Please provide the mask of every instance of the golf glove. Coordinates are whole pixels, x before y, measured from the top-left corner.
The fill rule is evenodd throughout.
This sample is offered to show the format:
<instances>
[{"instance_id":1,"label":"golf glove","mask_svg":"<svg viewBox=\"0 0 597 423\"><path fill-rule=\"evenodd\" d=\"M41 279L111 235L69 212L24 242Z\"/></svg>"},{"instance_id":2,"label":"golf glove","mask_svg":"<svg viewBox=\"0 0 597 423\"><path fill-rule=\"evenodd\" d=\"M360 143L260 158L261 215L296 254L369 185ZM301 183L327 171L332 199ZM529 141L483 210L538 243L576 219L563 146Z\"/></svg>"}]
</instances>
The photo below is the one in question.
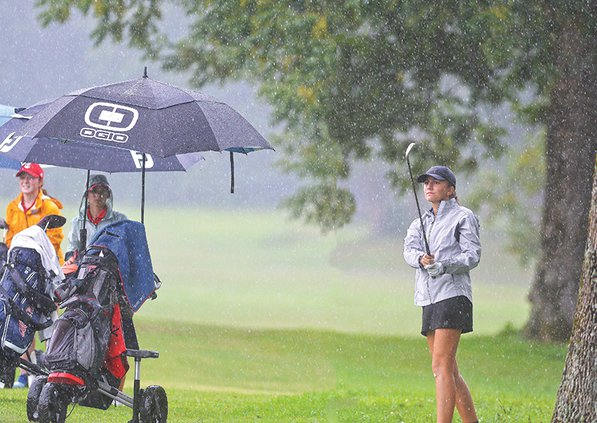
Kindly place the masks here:
<instances>
[{"instance_id":1,"label":"golf glove","mask_svg":"<svg viewBox=\"0 0 597 423\"><path fill-rule=\"evenodd\" d=\"M425 268L428 272L430 276L435 278L436 277L443 274L445 272L445 268L441 262L433 262L435 263L425 266Z\"/></svg>"}]
</instances>

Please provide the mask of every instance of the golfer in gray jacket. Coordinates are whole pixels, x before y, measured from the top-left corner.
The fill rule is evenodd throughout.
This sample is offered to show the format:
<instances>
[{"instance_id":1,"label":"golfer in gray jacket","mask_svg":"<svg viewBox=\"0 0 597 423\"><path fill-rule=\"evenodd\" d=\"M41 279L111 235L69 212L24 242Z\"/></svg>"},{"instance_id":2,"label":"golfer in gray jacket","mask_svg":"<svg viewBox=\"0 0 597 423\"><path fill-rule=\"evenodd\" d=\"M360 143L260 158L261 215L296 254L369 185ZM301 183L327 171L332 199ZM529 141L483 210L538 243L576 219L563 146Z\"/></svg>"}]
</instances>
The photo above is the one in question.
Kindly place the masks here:
<instances>
[{"instance_id":1,"label":"golfer in gray jacket","mask_svg":"<svg viewBox=\"0 0 597 423\"><path fill-rule=\"evenodd\" d=\"M463 378L459 373L456 358L457 347L462 333L472 332L473 328L471 279L468 272L479 264L481 252L479 233L479 221L472 211L459 205L456 196L456 176L447 166L433 166L425 174L418 176L417 181L424 184L425 199L433 206L422 215L422 222L429 246L430 254L426 253L421 220L417 218L409 227L404 243L404 257L407 263L416 270L415 304L422 307L422 335L426 336L432 358L432 368L436 385L437 423L451 422L456 407L463 423L477 422L477 418L471 394Z\"/></svg>"}]
</instances>

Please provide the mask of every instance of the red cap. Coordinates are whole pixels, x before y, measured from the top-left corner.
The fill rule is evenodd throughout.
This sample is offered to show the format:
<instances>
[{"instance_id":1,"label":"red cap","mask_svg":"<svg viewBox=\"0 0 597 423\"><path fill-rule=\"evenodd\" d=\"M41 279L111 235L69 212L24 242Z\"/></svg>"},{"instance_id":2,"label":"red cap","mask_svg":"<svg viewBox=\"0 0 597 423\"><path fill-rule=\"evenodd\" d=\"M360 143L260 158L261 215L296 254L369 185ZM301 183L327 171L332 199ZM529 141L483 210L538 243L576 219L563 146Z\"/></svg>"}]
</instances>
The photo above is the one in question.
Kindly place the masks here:
<instances>
[{"instance_id":1,"label":"red cap","mask_svg":"<svg viewBox=\"0 0 597 423\"><path fill-rule=\"evenodd\" d=\"M98 183L91 185L88 190L88 192L92 192L94 188L98 187L102 187L108 190L109 192L110 188L109 185L108 185L101 183Z\"/></svg>"},{"instance_id":2,"label":"red cap","mask_svg":"<svg viewBox=\"0 0 597 423\"><path fill-rule=\"evenodd\" d=\"M41 178L42 180L44 176L44 172L40 165L36 163L23 163L20 169L15 176L19 177L22 173L26 173L34 177Z\"/></svg>"}]
</instances>

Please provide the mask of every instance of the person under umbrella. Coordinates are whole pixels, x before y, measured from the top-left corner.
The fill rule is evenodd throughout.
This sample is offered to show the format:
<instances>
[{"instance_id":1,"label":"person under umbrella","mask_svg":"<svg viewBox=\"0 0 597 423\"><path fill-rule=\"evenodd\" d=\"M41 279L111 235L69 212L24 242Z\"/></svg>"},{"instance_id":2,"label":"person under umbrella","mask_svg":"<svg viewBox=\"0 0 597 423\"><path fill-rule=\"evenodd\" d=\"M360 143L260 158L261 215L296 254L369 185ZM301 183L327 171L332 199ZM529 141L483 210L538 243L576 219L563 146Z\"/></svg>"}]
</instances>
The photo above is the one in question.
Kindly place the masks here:
<instances>
[{"instance_id":1,"label":"person under umbrella","mask_svg":"<svg viewBox=\"0 0 597 423\"><path fill-rule=\"evenodd\" d=\"M191 154L210 151L229 152L231 192L234 192L234 154L273 149L266 139L243 117L228 105L213 97L197 92L150 79L146 68L141 78L77 90L45 104L42 111L33 115L28 121L12 130L6 140L6 155L18 160L25 160L34 149L42 150L50 144L43 140L51 139L80 150L128 150L137 153L142 157L152 156L153 160L159 159L166 160ZM62 166L63 157L49 157L52 152L48 151L44 157L44 163ZM103 167L84 166L76 161L67 166L106 171ZM91 156L100 159L102 153ZM144 205L142 200L142 223Z\"/></svg>"},{"instance_id":2,"label":"person under umbrella","mask_svg":"<svg viewBox=\"0 0 597 423\"><path fill-rule=\"evenodd\" d=\"M47 215L60 215L60 211L63 207L59 200L49 196L43 188L44 178L44 171L38 163L24 163L16 174L19 179L20 194L8 204L6 211L6 223L7 229L5 241L7 247L10 248L13 237L23 230L35 225ZM53 246L60 263L64 262L61 247L63 236L62 227L48 229L46 233ZM25 371L21 369L21 374L13 386L17 388L24 388L28 386L27 375ZM22 358L26 359L34 353L36 342L32 342L27 352Z\"/></svg>"},{"instance_id":3,"label":"person under umbrella","mask_svg":"<svg viewBox=\"0 0 597 423\"><path fill-rule=\"evenodd\" d=\"M9 248L14 234L36 224L44 217L51 214L60 215L60 211L63 207L60 201L48 195L47 191L43 189L44 177L44 172L40 165L36 163L24 163L16 175L19 179L20 194L8 204L6 211L6 218L7 230L5 242ZM61 244L64 237L61 227L47 230L47 234L51 241L61 264L64 262Z\"/></svg>"},{"instance_id":4,"label":"person under umbrella","mask_svg":"<svg viewBox=\"0 0 597 423\"><path fill-rule=\"evenodd\" d=\"M100 174L90 175L89 184L89 189L83 194L80 207L79 215L72 220L72 225L68 237L69 246L66 255L67 262L72 263L76 260L79 252L83 252L97 231L115 222L127 219L126 215L113 209L113 195L108 181L106 176ZM85 229L86 233L86 245L82 245L81 234L81 229Z\"/></svg>"},{"instance_id":5,"label":"person under umbrella","mask_svg":"<svg viewBox=\"0 0 597 423\"><path fill-rule=\"evenodd\" d=\"M99 174L90 175L87 191L83 194L78 217L73 218L71 229L68 236L69 246L66 255L67 260L66 265L73 265L78 259L79 254L82 254L89 245L95 234L105 227L115 222L127 220L127 216L113 209L113 195L106 176ZM123 324L123 332L125 336L125 343L128 348L138 348L138 343L132 320L132 314L124 306L121 311ZM85 229L86 239L84 246L81 237L81 229ZM123 389L126 377L123 377L119 389ZM115 399L113 405L121 405ZM64 266L68 272L71 266Z\"/></svg>"}]
</instances>

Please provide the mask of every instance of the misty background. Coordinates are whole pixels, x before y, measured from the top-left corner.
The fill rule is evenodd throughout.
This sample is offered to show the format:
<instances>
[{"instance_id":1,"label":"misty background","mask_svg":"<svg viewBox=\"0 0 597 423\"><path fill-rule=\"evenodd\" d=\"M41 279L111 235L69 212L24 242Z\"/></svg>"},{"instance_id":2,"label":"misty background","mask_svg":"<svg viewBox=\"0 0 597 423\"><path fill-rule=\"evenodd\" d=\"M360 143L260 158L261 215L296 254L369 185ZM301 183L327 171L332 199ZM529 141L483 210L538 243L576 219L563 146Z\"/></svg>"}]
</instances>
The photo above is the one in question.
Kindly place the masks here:
<instances>
[{"instance_id":1,"label":"misty background","mask_svg":"<svg viewBox=\"0 0 597 423\"><path fill-rule=\"evenodd\" d=\"M3 59L0 65L0 103L17 107L26 107L40 101L53 99L78 89L142 77L144 66L148 66L148 74L150 78L182 87L193 89L188 82L191 74L164 72L155 64L143 59L139 52L122 45L106 43L96 47L89 38L91 20L80 15L61 26L53 25L42 29L36 18L33 0L3 4L0 31L0 35L5 42L0 46L0 53ZM230 168L228 154L209 152L204 154L205 160L192 167L188 172L148 173L146 179L146 209L149 213L153 204L162 203L176 206L182 204L210 207L243 208L277 208L282 200L297 189L301 182L296 177L282 172L276 165L278 153L271 151L262 151L247 155L235 154L235 193L230 195ZM375 234L402 228L412 219L412 208L405 217L401 211L408 203L398 197L384 176L388 169L384 163L356 163L348 184L355 194L358 206L356 220L370 222ZM269 107L257 97L256 88L241 82L221 86L211 85L199 90L225 102L243 115L266 139L271 140L276 131L270 124ZM84 184L85 170L49 168L44 187L65 204L65 214L69 215L71 207L79 204ZM128 208L138 207L140 203L141 174L125 173L108 176L115 192L115 206L123 205ZM17 183L12 170L0 169L3 181L0 188L0 198L8 200L18 193ZM174 23L184 21L184 16L172 15L164 17L170 32L178 30ZM398 220L385 218L398 215Z\"/></svg>"},{"instance_id":2,"label":"misty background","mask_svg":"<svg viewBox=\"0 0 597 423\"><path fill-rule=\"evenodd\" d=\"M3 2L0 20L0 35L4 41L0 46L0 103L17 107L25 107L43 100L51 100L78 89L142 77L144 65L150 78L193 90L189 83L190 74L165 72L156 64L144 59L138 51L108 42L96 47L90 39L91 20L79 15L61 25L52 25L42 29L36 18L33 0ZM228 154L209 152L204 154L205 159L186 172L147 173L145 219L151 219L152 206L186 207L278 210L281 202L302 184L297 177L282 172L276 164L281 154L274 151L261 151L247 155L235 154L235 193L230 195L230 167ZM365 226L368 237L395 237L395 248L400 249L405 229L417 214L412 193L402 197L384 176L389 170L388 165L379 161L353 163L350 179L344 183L355 195L357 210L353 224ZM239 82L223 85L209 85L200 90L225 102L242 114L269 141L278 130L270 124L270 107L257 97L257 88L246 83ZM78 169L48 168L46 172L45 187L50 195L57 197L65 206L63 213L70 221L77 212L85 181L86 171ZM140 220L141 173L109 174L109 179L115 194L115 208L126 212L131 219ZM0 169L0 210L19 192L14 170ZM164 27L173 34L185 28L184 16L171 12L166 14ZM463 204L467 206L467 195L480 181L459 175L458 193ZM484 246L491 241L490 251L499 251L503 241L498 233L486 238L489 227L483 224ZM510 136L506 143L512 145L526 137L525 129L511 124ZM507 110L503 110L495 119L511 122L512 116ZM506 268L494 273L496 281L508 279ZM392 260L401 259L401 251L391 251ZM408 170L405 164L399 171L407 175ZM525 269L529 278L531 265ZM512 265L516 266L516 259L512 257Z\"/></svg>"}]
</instances>

